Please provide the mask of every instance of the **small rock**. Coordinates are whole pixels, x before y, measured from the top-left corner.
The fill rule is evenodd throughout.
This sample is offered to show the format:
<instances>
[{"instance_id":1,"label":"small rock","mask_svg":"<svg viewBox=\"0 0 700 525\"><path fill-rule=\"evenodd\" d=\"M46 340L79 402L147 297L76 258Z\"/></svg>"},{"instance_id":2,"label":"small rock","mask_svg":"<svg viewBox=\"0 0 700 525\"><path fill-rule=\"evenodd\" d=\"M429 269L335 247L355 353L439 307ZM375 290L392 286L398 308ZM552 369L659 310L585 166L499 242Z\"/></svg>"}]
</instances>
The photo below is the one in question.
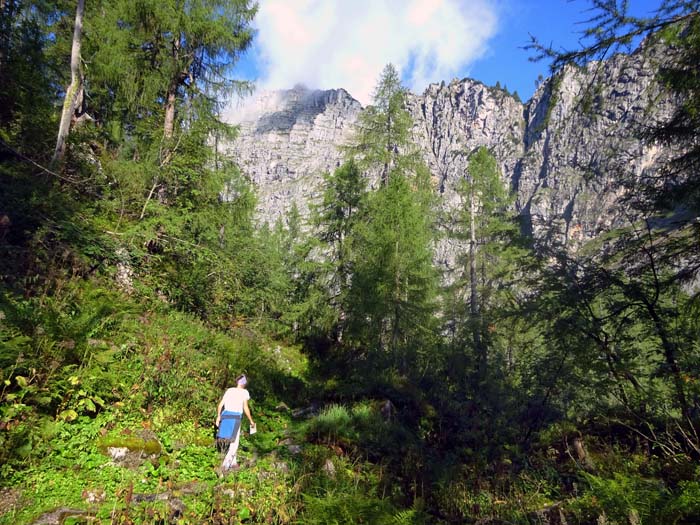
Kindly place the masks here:
<instances>
[{"instance_id":1,"label":"small rock","mask_svg":"<svg viewBox=\"0 0 700 525\"><path fill-rule=\"evenodd\" d=\"M82 497L85 502L92 504L96 503L100 503L104 501L106 496L104 489L97 489L95 490L84 490L82 493Z\"/></svg>"},{"instance_id":2,"label":"small rock","mask_svg":"<svg viewBox=\"0 0 700 525\"><path fill-rule=\"evenodd\" d=\"M300 454L302 450L301 446L293 444L287 446L288 451L292 454Z\"/></svg>"},{"instance_id":3,"label":"small rock","mask_svg":"<svg viewBox=\"0 0 700 525\"><path fill-rule=\"evenodd\" d=\"M0 516L20 506L22 499L22 495L21 491L17 489L5 488L0 488Z\"/></svg>"},{"instance_id":4,"label":"small rock","mask_svg":"<svg viewBox=\"0 0 700 525\"><path fill-rule=\"evenodd\" d=\"M568 525L567 519L560 502L535 512L529 517L532 517L536 523L540 523L544 525Z\"/></svg>"},{"instance_id":5,"label":"small rock","mask_svg":"<svg viewBox=\"0 0 700 525\"><path fill-rule=\"evenodd\" d=\"M277 463L273 463L273 467L278 471L283 473L287 473L290 471L289 466L286 462L275 462Z\"/></svg>"},{"instance_id":6,"label":"small rock","mask_svg":"<svg viewBox=\"0 0 700 525\"><path fill-rule=\"evenodd\" d=\"M32 525L62 525L69 517L83 516L90 515L87 511L80 509L76 509L65 507L61 507L51 512L45 513L32 523Z\"/></svg>"},{"instance_id":7,"label":"small rock","mask_svg":"<svg viewBox=\"0 0 700 525\"><path fill-rule=\"evenodd\" d=\"M336 473L336 469L334 464L330 458L328 458L325 462L323 468L323 470L329 477L334 478Z\"/></svg>"},{"instance_id":8,"label":"small rock","mask_svg":"<svg viewBox=\"0 0 700 525\"><path fill-rule=\"evenodd\" d=\"M112 460L116 462L121 460L125 458L130 450L126 447L107 447L107 451Z\"/></svg>"}]
</instances>

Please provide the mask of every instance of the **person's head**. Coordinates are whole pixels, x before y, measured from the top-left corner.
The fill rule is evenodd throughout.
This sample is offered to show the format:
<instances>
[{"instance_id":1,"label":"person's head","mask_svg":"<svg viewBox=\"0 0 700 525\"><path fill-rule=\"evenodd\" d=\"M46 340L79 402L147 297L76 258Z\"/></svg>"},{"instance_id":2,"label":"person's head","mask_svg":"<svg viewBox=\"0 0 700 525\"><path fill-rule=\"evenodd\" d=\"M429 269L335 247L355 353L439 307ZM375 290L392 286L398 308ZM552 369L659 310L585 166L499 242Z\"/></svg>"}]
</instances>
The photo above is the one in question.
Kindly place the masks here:
<instances>
[{"instance_id":1,"label":"person's head","mask_svg":"<svg viewBox=\"0 0 700 525\"><path fill-rule=\"evenodd\" d=\"M236 379L236 386L239 387L245 387L247 384L247 378L245 374L240 374Z\"/></svg>"}]
</instances>

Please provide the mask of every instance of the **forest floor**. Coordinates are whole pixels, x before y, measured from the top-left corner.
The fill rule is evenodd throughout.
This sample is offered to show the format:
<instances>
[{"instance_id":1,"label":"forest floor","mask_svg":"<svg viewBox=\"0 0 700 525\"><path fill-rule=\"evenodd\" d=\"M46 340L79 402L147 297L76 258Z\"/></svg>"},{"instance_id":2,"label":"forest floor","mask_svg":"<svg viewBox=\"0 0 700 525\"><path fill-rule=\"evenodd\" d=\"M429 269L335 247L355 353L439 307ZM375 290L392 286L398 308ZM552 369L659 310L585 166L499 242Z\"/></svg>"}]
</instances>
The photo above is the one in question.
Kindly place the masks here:
<instances>
[{"instance_id":1,"label":"forest floor","mask_svg":"<svg viewBox=\"0 0 700 525\"><path fill-rule=\"evenodd\" d=\"M155 522L172 520L185 522L234 523L256 517L256 521L288 521L295 509L284 510L290 491L294 490L298 459L302 449L292 437L300 423L294 420L290 409L282 405L276 408L255 410L258 433L252 437L244 429L239 452L240 469L221 475L218 470L223 456L215 446L212 427L203 426L192 420L180 420L165 407L139 417L114 406L94 417L82 416L71 422L58 422L41 431L52 452L41 461L16 474L12 489L3 489L0 524L101 522L110 523Z\"/></svg>"}]
</instances>

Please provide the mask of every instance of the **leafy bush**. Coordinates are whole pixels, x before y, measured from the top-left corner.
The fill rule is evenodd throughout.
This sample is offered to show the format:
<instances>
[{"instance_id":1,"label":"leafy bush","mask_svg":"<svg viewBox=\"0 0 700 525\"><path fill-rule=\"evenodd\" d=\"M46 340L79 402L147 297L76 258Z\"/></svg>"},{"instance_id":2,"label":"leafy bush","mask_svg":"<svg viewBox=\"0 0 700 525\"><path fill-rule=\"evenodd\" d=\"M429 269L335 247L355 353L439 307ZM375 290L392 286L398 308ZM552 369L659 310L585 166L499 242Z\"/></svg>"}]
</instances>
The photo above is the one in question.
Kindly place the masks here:
<instances>
[{"instance_id":1,"label":"leafy bush","mask_svg":"<svg viewBox=\"0 0 700 525\"><path fill-rule=\"evenodd\" d=\"M672 496L665 505L663 509L663 515L667 516L673 520L673 523L696 523L700 522L700 482L696 481L684 481L679 484L678 489Z\"/></svg>"},{"instance_id":2,"label":"leafy bush","mask_svg":"<svg viewBox=\"0 0 700 525\"><path fill-rule=\"evenodd\" d=\"M617 473L611 478L604 478L591 474L585 473L584 477L589 485L584 497L577 502L576 506L582 515L596 516L603 513L616 523L626 523L633 516L637 516L641 523L653 523L658 521L649 521L658 519L661 513L661 506L670 493L660 481L645 479L637 475Z\"/></svg>"}]
</instances>

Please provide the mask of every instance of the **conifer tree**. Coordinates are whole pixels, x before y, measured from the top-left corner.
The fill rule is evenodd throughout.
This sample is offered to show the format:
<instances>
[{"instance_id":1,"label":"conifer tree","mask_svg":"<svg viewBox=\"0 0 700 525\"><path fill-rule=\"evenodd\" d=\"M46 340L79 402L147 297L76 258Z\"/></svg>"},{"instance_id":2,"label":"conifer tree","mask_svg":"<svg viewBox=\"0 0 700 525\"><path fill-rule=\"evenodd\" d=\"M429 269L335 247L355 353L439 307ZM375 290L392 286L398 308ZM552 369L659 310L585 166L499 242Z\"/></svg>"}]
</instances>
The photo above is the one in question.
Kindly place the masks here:
<instances>
[{"instance_id":1,"label":"conifer tree","mask_svg":"<svg viewBox=\"0 0 700 525\"><path fill-rule=\"evenodd\" d=\"M415 165L420 163L415 147L411 148L410 129L413 121L405 107L406 90L401 84L398 71L392 64L388 64L383 70L373 96L373 103L360 114L355 141L348 147L348 153L356 159L361 169L371 169L379 175L382 186L388 186L389 175L393 170L410 171Z\"/></svg>"},{"instance_id":2,"label":"conifer tree","mask_svg":"<svg viewBox=\"0 0 700 525\"><path fill-rule=\"evenodd\" d=\"M366 182L356 163L350 159L331 174L326 175L324 179L325 188L322 202L314 211L314 221L320 246L322 261L319 277L329 295L329 304L337 311L333 336L338 340L342 339L343 326L346 316L348 291L351 281L356 248L352 242L356 226L363 220L366 209Z\"/></svg>"},{"instance_id":3,"label":"conifer tree","mask_svg":"<svg viewBox=\"0 0 700 525\"><path fill-rule=\"evenodd\" d=\"M382 183L379 189L369 196L365 220L354 228L353 242L357 249L349 294L349 331L355 343L366 348L369 353L404 374L412 373L421 352L428 352L435 333L435 305L437 278L433 265L432 194L429 171L419 157L409 134L411 120L405 108L405 90L401 87L396 69L390 65L384 69L375 93L374 103L361 118L357 139L350 151L359 154L360 165L371 172L379 173Z\"/></svg>"},{"instance_id":4,"label":"conifer tree","mask_svg":"<svg viewBox=\"0 0 700 525\"><path fill-rule=\"evenodd\" d=\"M57 102L55 98L55 85L63 85L64 79L61 75L65 70L57 55L56 48L63 44L59 26L64 19L63 2L28 2L21 0L7 0L0 2L0 139L4 144L0 144L0 155L5 155L5 145L33 158L48 162L51 149L55 141L55 128L52 119Z\"/></svg>"},{"instance_id":5,"label":"conifer tree","mask_svg":"<svg viewBox=\"0 0 700 525\"><path fill-rule=\"evenodd\" d=\"M489 347L497 329L493 323L493 316L500 300L499 294L515 292L509 285L520 266L524 264L527 253L518 242L519 234L512 207L514 199L502 181L496 160L486 147L480 147L469 156L467 171L457 190L464 204L456 220L453 237L466 243L467 248L460 260L463 265L465 277L457 280L453 287L458 296L463 295L462 286L466 284L469 293L465 299L468 305L466 323L476 357L478 375L483 377L486 372L489 358Z\"/></svg>"},{"instance_id":6,"label":"conifer tree","mask_svg":"<svg viewBox=\"0 0 700 525\"><path fill-rule=\"evenodd\" d=\"M154 118L153 124L160 128L162 138L171 139L182 126L189 128L195 120L214 120L223 100L221 95L229 95L247 87L246 83L231 79L231 70L252 40L251 22L257 8L248 0L197 0L193 2L178 0L146 0L136 3L119 0L102 6L87 19L86 28L91 38L93 88L100 96L107 119L114 119L132 132L140 128L139 123Z\"/></svg>"},{"instance_id":7,"label":"conifer tree","mask_svg":"<svg viewBox=\"0 0 700 525\"><path fill-rule=\"evenodd\" d=\"M319 286L318 277L319 267L318 263L311 254L314 245L306 231L304 221L296 203L294 202L284 218L280 217L275 224L273 234L279 261L281 265L277 281L278 289L284 293L275 307L279 313L279 323L278 330L299 339L317 335L317 331L325 329L329 323L328 319L330 311L325 290Z\"/></svg>"}]
</instances>

